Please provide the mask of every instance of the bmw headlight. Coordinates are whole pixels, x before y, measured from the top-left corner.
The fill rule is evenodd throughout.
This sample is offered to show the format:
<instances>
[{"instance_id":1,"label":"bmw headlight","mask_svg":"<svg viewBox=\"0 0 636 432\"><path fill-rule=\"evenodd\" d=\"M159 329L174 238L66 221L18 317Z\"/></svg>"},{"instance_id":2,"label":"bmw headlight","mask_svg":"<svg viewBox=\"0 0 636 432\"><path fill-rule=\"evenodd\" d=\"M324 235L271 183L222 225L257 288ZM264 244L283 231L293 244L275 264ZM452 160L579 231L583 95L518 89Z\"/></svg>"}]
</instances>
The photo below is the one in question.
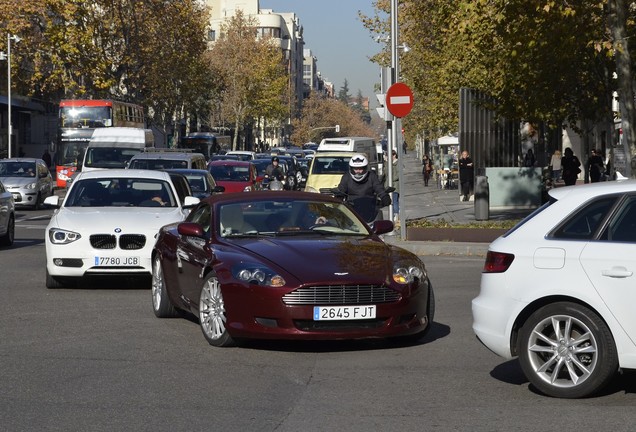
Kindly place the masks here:
<instances>
[{"instance_id":1,"label":"bmw headlight","mask_svg":"<svg viewBox=\"0 0 636 432\"><path fill-rule=\"evenodd\" d=\"M393 280L400 284L407 284L411 283L416 279L421 280L426 278L426 270L422 267L418 265L409 264L403 263L397 263L393 269Z\"/></svg>"},{"instance_id":2,"label":"bmw headlight","mask_svg":"<svg viewBox=\"0 0 636 432\"><path fill-rule=\"evenodd\" d=\"M234 278L242 282L257 285L276 287L284 286L286 282L283 277L279 275L267 267L260 264L248 263L242 263L235 265L232 269L232 274Z\"/></svg>"},{"instance_id":3,"label":"bmw headlight","mask_svg":"<svg viewBox=\"0 0 636 432\"><path fill-rule=\"evenodd\" d=\"M25 186L24 187L25 189L32 190L36 189L37 183L35 182L28 184Z\"/></svg>"},{"instance_id":4,"label":"bmw headlight","mask_svg":"<svg viewBox=\"0 0 636 432\"><path fill-rule=\"evenodd\" d=\"M52 244L68 244L78 240L81 238L81 235L78 233L57 228L53 228L49 230L49 238Z\"/></svg>"}]
</instances>

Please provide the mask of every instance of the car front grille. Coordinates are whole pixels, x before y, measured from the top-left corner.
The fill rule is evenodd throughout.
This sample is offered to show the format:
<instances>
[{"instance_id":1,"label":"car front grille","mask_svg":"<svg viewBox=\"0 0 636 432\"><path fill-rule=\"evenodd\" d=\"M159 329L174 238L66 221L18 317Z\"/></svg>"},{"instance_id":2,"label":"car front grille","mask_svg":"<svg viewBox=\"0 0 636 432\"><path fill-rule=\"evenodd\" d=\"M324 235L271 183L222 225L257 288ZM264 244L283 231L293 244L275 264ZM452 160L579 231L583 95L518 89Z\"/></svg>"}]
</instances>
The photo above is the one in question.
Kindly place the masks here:
<instances>
[{"instance_id":1,"label":"car front grille","mask_svg":"<svg viewBox=\"0 0 636 432\"><path fill-rule=\"evenodd\" d=\"M342 305L363 305L395 302L401 299L400 293L384 286L370 285L329 285L325 286L315 286L300 288L289 293L283 296L283 302L288 305L329 305L333 304Z\"/></svg>"},{"instance_id":2,"label":"car front grille","mask_svg":"<svg viewBox=\"0 0 636 432\"><path fill-rule=\"evenodd\" d=\"M115 235L105 234L95 234L90 236L90 242L92 247L98 249L114 249L116 246L116 239Z\"/></svg>"},{"instance_id":3,"label":"car front grille","mask_svg":"<svg viewBox=\"0 0 636 432\"><path fill-rule=\"evenodd\" d=\"M142 249L146 243L146 239L145 235L139 234L124 234L119 237L119 247L123 250L135 250ZM90 236L91 246L96 249L115 249L117 245L117 238L115 235L107 234L94 234Z\"/></svg>"},{"instance_id":4,"label":"car front grille","mask_svg":"<svg viewBox=\"0 0 636 432\"><path fill-rule=\"evenodd\" d=\"M121 249L126 250L132 250L141 249L145 246L146 240L146 236L139 234L126 234L119 237L119 245Z\"/></svg>"}]
</instances>

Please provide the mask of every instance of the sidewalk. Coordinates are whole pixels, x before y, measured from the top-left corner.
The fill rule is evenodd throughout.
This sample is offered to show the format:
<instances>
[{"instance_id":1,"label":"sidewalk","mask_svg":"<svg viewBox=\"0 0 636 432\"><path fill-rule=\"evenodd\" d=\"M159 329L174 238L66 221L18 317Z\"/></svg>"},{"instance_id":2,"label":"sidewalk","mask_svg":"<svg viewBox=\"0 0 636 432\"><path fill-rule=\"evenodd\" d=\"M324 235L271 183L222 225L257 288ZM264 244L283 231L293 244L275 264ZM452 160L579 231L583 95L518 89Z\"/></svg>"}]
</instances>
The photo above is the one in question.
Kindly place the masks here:
<instances>
[{"instance_id":1,"label":"sidewalk","mask_svg":"<svg viewBox=\"0 0 636 432\"><path fill-rule=\"evenodd\" d=\"M404 165L401 187L400 203L403 221L422 219L439 220L443 219L449 222L461 224L476 221L473 200L467 202L461 201L459 189L442 189L438 184L435 178L431 178L428 187L424 186L421 161L415 150L410 150L401 158ZM392 235L385 235L384 240L389 243L398 245L419 255L464 255L485 256L489 243L443 242L402 240L399 229ZM489 220L505 220L522 218L530 212L528 210L520 211L490 212ZM385 218L388 218L388 210L384 209Z\"/></svg>"}]
</instances>

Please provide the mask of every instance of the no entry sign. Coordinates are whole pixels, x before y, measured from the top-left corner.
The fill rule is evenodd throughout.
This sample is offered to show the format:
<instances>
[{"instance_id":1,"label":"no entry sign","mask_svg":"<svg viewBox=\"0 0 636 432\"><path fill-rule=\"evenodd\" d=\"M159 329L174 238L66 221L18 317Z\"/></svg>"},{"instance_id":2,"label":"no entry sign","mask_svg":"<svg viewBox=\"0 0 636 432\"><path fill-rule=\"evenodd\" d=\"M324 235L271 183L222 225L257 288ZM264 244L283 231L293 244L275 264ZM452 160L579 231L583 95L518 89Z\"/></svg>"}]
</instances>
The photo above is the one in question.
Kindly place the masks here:
<instances>
[{"instance_id":1,"label":"no entry sign","mask_svg":"<svg viewBox=\"0 0 636 432\"><path fill-rule=\"evenodd\" d=\"M410 88L406 84L398 82L390 86L386 93L385 102L386 107L393 116L400 118L406 116L411 110L413 106L413 94Z\"/></svg>"}]
</instances>

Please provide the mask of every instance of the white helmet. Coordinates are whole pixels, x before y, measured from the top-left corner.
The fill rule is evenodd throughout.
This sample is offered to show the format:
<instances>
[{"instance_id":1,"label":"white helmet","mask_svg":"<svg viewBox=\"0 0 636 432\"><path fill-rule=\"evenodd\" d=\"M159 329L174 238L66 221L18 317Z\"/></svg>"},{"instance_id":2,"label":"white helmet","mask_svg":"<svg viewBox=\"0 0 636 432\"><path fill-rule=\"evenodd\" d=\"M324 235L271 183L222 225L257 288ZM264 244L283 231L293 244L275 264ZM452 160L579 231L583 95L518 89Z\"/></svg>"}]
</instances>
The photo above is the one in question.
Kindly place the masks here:
<instances>
[{"instance_id":1,"label":"white helmet","mask_svg":"<svg viewBox=\"0 0 636 432\"><path fill-rule=\"evenodd\" d=\"M349 162L349 168L350 174L354 181L359 182L363 181L367 177L368 173L368 161L367 157L363 154L354 154L351 158ZM363 170L360 173L355 171L361 169Z\"/></svg>"}]
</instances>

